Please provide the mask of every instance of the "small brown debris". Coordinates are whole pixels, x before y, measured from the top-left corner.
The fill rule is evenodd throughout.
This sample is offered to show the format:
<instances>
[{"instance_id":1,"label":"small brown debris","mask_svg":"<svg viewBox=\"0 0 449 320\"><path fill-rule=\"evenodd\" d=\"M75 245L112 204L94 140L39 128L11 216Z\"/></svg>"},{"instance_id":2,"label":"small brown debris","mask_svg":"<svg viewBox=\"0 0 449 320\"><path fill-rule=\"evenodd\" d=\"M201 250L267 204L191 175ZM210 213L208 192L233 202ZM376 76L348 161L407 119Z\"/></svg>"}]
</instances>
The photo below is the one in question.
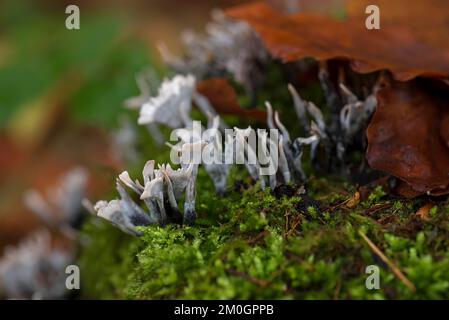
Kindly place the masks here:
<instances>
[{"instance_id":1,"label":"small brown debris","mask_svg":"<svg viewBox=\"0 0 449 320\"><path fill-rule=\"evenodd\" d=\"M333 206L327 208L325 211L329 211L331 212L338 208L347 209L351 209L357 206L361 199L361 195L358 191L355 193L349 198L344 201Z\"/></svg>"},{"instance_id":2,"label":"small brown debris","mask_svg":"<svg viewBox=\"0 0 449 320\"><path fill-rule=\"evenodd\" d=\"M350 209L355 207L359 204L361 196L359 192L357 190L353 196L345 201L344 204L347 208L351 208Z\"/></svg>"},{"instance_id":3,"label":"small brown debris","mask_svg":"<svg viewBox=\"0 0 449 320\"><path fill-rule=\"evenodd\" d=\"M430 211L434 206L432 203L426 203L425 205L421 206L418 210L415 215L425 221L429 221L430 219L429 215Z\"/></svg>"}]
</instances>

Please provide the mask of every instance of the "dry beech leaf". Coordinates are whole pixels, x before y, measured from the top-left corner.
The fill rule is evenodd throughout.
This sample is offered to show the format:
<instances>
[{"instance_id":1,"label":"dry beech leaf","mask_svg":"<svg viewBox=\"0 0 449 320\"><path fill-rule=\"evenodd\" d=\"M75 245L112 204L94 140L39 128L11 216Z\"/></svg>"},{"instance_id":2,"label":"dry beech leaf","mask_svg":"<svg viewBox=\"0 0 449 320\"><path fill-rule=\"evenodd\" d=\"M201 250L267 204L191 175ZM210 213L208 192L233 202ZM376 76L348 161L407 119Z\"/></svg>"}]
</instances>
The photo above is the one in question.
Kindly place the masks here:
<instances>
[{"instance_id":1,"label":"dry beech leaf","mask_svg":"<svg viewBox=\"0 0 449 320\"><path fill-rule=\"evenodd\" d=\"M245 109L241 107L238 101L236 92L226 79L220 78L214 78L212 79L204 80L197 85L198 92L207 97L215 109L220 114L227 114L241 116L256 119L260 121L265 121L266 117L266 113L263 111L255 109Z\"/></svg>"},{"instance_id":2,"label":"dry beech leaf","mask_svg":"<svg viewBox=\"0 0 449 320\"><path fill-rule=\"evenodd\" d=\"M397 80L409 80L419 76L423 76L443 78L449 76L449 51L439 50L415 36L412 30L398 25L385 27L380 30L368 31L365 26L365 17L355 17L343 22L336 21L328 17L302 13L288 16L278 12L263 2L258 2L227 9L227 14L236 19L246 21L260 36L271 54L285 62L295 61L307 57L312 57L318 60L340 59L350 61L353 70L360 73L366 73L386 69L391 71Z\"/></svg>"},{"instance_id":3,"label":"dry beech leaf","mask_svg":"<svg viewBox=\"0 0 449 320\"><path fill-rule=\"evenodd\" d=\"M392 193L411 199L419 196L423 194L422 193L415 190L407 183L401 180L397 180L394 182L396 182L394 186L390 189L391 193Z\"/></svg>"},{"instance_id":4,"label":"dry beech leaf","mask_svg":"<svg viewBox=\"0 0 449 320\"><path fill-rule=\"evenodd\" d=\"M405 192L398 191L403 195L413 196L417 194L427 193L433 195L447 194L449 189L449 90L444 87L437 93L439 83L421 79L407 82L387 81L384 85L385 87L377 92L378 106L367 130L368 148L366 156L370 167L387 172L406 182L413 189ZM402 189L407 190L403 185Z\"/></svg>"},{"instance_id":5,"label":"dry beech leaf","mask_svg":"<svg viewBox=\"0 0 449 320\"><path fill-rule=\"evenodd\" d=\"M368 0L348 0L347 7L348 14L352 17L358 17L361 19L366 19L365 9L369 5L376 5L379 7L381 16L381 28L388 28L394 25L399 25L411 30L418 39L436 48L449 49L449 2L445 0Z\"/></svg>"},{"instance_id":6,"label":"dry beech leaf","mask_svg":"<svg viewBox=\"0 0 449 320\"><path fill-rule=\"evenodd\" d=\"M290 14L300 12L317 12L327 14L334 12L338 12L343 6L346 0L266 0L266 2L278 10Z\"/></svg>"}]
</instances>

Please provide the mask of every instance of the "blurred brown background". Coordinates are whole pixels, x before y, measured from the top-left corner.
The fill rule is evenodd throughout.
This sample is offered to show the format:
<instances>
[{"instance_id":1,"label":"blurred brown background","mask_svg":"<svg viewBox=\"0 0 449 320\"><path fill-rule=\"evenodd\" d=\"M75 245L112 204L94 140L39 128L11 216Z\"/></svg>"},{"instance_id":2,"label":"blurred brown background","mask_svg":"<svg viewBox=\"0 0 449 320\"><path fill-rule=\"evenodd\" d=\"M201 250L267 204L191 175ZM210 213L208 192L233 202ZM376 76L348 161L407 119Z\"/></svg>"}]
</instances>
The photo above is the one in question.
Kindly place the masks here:
<instances>
[{"instance_id":1,"label":"blurred brown background","mask_svg":"<svg viewBox=\"0 0 449 320\"><path fill-rule=\"evenodd\" d=\"M0 3L0 252L5 244L14 243L41 223L23 204L23 193L32 188L43 191L56 183L61 175L73 166L82 165L89 169L91 176L89 195L92 199L102 196L110 190L116 173L126 166L115 156L111 146L110 133L117 128L117 120L123 112L123 100L137 93L134 77L135 73L148 66L159 70L163 75L163 67L155 48L156 43L163 42L176 54L182 51L179 35L183 29L202 30L213 8L222 8L250 1L242 0L77 0L5 0ZM342 0L268 0L276 7L293 10L340 13ZM79 5L81 14L81 30L69 31L65 29L65 7L70 4Z\"/></svg>"},{"instance_id":2,"label":"blurred brown background","mask_svg":"<svg viewBox=\"0 0 449 320\"><path fill-rule=\"evenodd\" d=\"M89 194L92 198L98 197L108 191L117 171L125 165L114 155L109 134L116 126L115 121L98 125L87 116L83 119L73 114L72 110L82 109L85 104L95 107L97 99L111 105L111 118L118 116L113 112L122 109L123 98L136 93L133 73L149 64L157 67L160 61L154 51L154 45L162 40L175 52L180 50L179 32L186 28L200 30L208 19L212 8L228 6L241 2L236 0L218 1L193 0L187 1L138 0L52 1L48 0L30 1L23 0L7 1L0 3L0 138L0 253L4 245L15 243L42 223L23 205L23 194L32 188L43 192L56 184L62 175L73 166L82 165L88 168L91 174ZM81 14L81 31L87 35L62 43L61 38L70 38L73 33L64 30L65 9L68 4L78 4ZM86 54L86 61L93 64L95 71L78 72L78 68L83 69L83 60L67 59L64 66L59 61L79 50L81 55ZM99 83L117 78L117 88L122 94L118 97L108 97L110 91L116 90L112 84L109 88ZM96 41L107 44L101 52L85 53ZM119 68L126 69L127 60L140 60L130 67L125 76L116 73ZM129 42L139 47L122 52L120 47L125 47ZM102 31L90 38L87 33L95 33L97 29ZM61 50L52 53L54 46L61 46ZM105 20L105 14L108 21L95 24L97 20ZM120 27L114 26L114 20L120 21ZM124 90L121 82L129 83ZM28 61L27 66L21 67L24 60ZM41 86L37 88L35 82L39 82ZM102 32L108 36L101 36Z\"/></svg>"}]
</instances>

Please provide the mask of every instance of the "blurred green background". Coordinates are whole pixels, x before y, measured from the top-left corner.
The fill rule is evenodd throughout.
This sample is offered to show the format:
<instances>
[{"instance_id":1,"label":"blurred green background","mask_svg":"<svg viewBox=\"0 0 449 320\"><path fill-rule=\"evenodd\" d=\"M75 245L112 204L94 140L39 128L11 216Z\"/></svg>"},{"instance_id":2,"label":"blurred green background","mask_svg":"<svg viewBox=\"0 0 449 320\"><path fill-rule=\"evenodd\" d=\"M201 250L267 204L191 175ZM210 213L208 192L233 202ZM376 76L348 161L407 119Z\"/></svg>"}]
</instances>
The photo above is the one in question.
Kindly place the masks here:
<instances>
[{"instance_id":1,"label":"blurred green background","mask_svg":"<svg viewBox=\"0 0 449 320\"><path fill-rule=\"evenodd\" d=\"M53 184L66 170L76 165L82 165L88 168L92 175L91 196L98 196L108 190L114 174L125 166L111 151L111 133L118 128L120 120L125 116L132 120L137 118L136 112L124 109L123 100L139 94L135 81L135 73L149 68L153 69L157 78L163 77L165 70L155 49L156 44L162 41L174 52L180 52L179 34L184 28L202 29L209 18L212 8L231 5L243 1L192 0L188 1L132 0L53 1L49 0L2 0L0 4L0 252L3 245L17 241L40 223L23 205L22 196L29 187L44 190ZM81 30L68 30L65 26L66 15L65 10L70 3L80 7Z\"/></svg>"},{"instance_id":2,"label":"blurred green background","mask_svg":"<svg viewBox=\"0 0 449 320\"><path fill-rule=\"evenodd\" d=\"M56 183L62 174L74 166L81 165L87 168L91 174L89 196L94 199L102 196L111 189L116 173L127 167L114 153L111 133L115 133L124 117L133 122L138 118L136 112L124 108L124 100L139 93L135 81L136 73L145 69L153 69L157 81L162 79L167 73L155 48L158 43L163 42L175 53L181 54L180 32L185 29L203 30L213 8L222 8L251 0L16 0L1 0L0 5L0 254L4 244L15 243L41 223L23 205L23 193L29 189L45 190ZM343 0L295 0L301 9L314 11L335 10ZM66 17L65 8L72 3L80 8L80 30L68 30L65 26ZM276 5L292 4L291 0L266 0ZM143 141L143 147L152 148Z\"/></svg>"}]
</instances>

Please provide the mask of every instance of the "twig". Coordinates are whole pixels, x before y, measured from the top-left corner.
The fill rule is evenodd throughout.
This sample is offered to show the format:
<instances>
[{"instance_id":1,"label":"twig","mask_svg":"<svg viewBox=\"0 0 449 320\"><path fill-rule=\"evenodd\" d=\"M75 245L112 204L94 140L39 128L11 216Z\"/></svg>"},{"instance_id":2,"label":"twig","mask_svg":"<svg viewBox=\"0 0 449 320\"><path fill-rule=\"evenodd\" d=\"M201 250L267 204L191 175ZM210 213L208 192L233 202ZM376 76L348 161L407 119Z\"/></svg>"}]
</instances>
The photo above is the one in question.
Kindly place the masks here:
<instances>
[{"instance_id":1,"label":"twig","mask_svg":"<svg viewBox=\"0 0 449 320\"><path fill-rule=\"evenodd\" d=\"M284 235L285 238L288 238L296 229L301 222L302 221L300 216L297 217L297 218L293 220L291 226Z\"/></svg>"},{"instance_id":2,"label":"twig","mask_svg":"<svg viewBox=\"0 0 449 320\"><path fill-rule=\"evenodd\" d=\"M404 275L398 267L396 267L394 263L384 255L382 251L361 231L359 229L358 233L364 240L372 250L383 262L387 264L392 271L399 279L402 282L413 292L416 292L416 288L414 284Z\"/></svg>"},{"instance_id":3,"label":"twig","mask_svg":"<svg viewBox=\"0 0 449 320\"><path fill-rule=\"evenodd\" d=\"M334 292L334 300L339 300L339 297L341 289L341 282L339 279L337 282L336 288Z\"/></svg>"}]
</instances>

